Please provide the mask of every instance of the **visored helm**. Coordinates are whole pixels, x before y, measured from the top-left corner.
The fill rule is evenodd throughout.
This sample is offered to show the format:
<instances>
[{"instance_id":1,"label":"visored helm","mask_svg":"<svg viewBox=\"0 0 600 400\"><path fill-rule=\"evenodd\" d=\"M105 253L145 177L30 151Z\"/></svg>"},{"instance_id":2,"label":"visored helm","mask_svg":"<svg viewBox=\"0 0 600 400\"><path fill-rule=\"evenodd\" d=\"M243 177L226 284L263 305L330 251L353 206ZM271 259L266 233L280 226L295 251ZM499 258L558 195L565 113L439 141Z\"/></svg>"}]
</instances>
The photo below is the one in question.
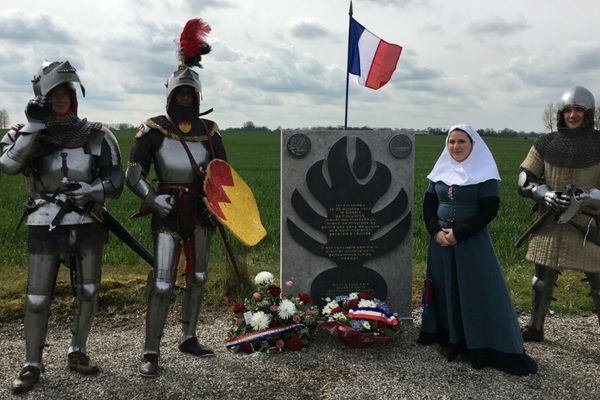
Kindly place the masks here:
<instances>
[{"instance_id":1,"label":"visored helm","mask_svg":"<svg viewBox=\"0 0 600 400\"><path fill-rule=\"evenodd\" d=\"M78 83L81 89L83 95L85 98L85 89L80 80L76 72L76 69L67 61L62 62L58 61L52 62L51 63L46 61L42 65L38 74L34 76L32 82L34 94L37 96L40 95L45 96L54 88L64 83L68 83L72 90L75 91L75 84Z\"/></svg>"}]
</instances>

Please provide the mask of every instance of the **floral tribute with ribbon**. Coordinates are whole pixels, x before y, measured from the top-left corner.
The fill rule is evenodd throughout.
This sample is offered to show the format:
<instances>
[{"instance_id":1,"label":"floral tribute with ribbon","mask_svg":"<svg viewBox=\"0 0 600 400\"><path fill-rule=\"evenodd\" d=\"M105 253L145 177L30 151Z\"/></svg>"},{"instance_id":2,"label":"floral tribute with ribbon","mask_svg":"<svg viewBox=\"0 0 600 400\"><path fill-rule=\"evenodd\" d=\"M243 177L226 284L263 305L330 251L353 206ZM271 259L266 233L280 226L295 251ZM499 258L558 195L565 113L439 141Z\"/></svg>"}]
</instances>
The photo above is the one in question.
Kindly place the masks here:
<instances>
[{"instance_id":1,"label":"floral tribute with ribbon","mask_svg":"<svg viewBox=\"0 0 600 400\"><path fill-rule=\"evenodd\" d=\"M366 293L351 293L347 296L338 296L333 300L326 298L326 303L321 312L319 326L335 337L346 346L352 348L364 348L373 343L385 343L401 333L400 324L396 314L392 313L386 303Z\"/></svg>"},{"instance_id":2,"label":"floral tribute with ribbon","mask_svg":"<svg viewBox=\"0 0 600 400\"><path fill-rule=\"evenodd\" d=\"M297 351L310 344L315 336L317 324L318 307L310 305L311 301L309 294L303 293L293 296L281 290L274 282L273 274L264 271L257 274L254 280L257 290L248 298L243 301L234 303L232 307L231 325L224 345L233 352L241 352L245 353L264 352L269 353L287 350ZM285 288L290 289L293 285L293 281L288 281Z\"/></svg>"}]
</instances>

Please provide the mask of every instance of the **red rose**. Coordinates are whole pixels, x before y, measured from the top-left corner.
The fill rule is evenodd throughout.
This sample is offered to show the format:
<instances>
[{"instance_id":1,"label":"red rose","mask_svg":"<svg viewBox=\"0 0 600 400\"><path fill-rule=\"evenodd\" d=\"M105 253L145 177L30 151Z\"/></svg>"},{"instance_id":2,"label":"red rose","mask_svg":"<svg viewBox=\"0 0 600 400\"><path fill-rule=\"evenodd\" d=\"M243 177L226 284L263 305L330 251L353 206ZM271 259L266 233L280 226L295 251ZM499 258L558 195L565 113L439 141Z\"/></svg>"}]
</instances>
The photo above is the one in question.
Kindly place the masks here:
<instances>
[{"instance_id":1,"label":"red rose","mask_svg":"<svg viewBox=\"0 0 600 400\"><path fill-rule=\"evenodd\" d=\"M232 309L234 313L239 313L244 311L245 310L245 306L244 302L237 302L233 304Z\"/></svg>"},{"instance_id":2,"label":"red rose","mask_svg":"<svg viewBox=\"0 0 600 400\"><path fill-rule=\"evenodd\" d=\"M298 296L300 300L301 301L305 304L309 304L311 302L311 298L309 294L305 293L300 293Z\"/></svg>"},{"instance_id":3,"label":"red rose","mask_svg":"<svg viewBox=\"0 0 600 400\"><path fill-rule=\"evenodd\" d=\"M253 352L253 349L251 344L249 343L245 343L239 346L239 350L247 354L249 354Z\"/></svg>"},{"instance_id":4,"label":"red rose","mask_svg":"<svg viewBox=\"0 0 600 400\"><path fill-rule=\"evenodd\" d=\"M359 302L357 301L359 300L349 300L348 303L348 307L357 307Z\"/></svg>"},{"instance_id":5,"label":"red rose","mask_svg":"<svg viewBox=\"0 0 600 400\"><path fill-rule=\"evenodd\" d=\"M297 351L301 349L302 347L302 341L300 337L296 335L293 335L288 339L287 344L287 348L291 350L292 351Z\"/></svg>"},{"instance_id":6,"label":"red rose","mask_svg":"<svg viewBox=\"0 0 600 400\"><path fill-rule=\"evenodd\" d=\"M273 286L268 289L270 294L274 297L279 297L281 293L281 289L280 288L276 286Z\"/></svg>"},{"instance_id":7,"label":"red rose","mask_svg":"<svg viewBox=\"0 0 600 400\"><path fill-rule=\"evenodd\" d=\"M358 299L363 299L372 300L373 298L370 294L366 293L358 293Z\"/></svg>"}]
</instances>

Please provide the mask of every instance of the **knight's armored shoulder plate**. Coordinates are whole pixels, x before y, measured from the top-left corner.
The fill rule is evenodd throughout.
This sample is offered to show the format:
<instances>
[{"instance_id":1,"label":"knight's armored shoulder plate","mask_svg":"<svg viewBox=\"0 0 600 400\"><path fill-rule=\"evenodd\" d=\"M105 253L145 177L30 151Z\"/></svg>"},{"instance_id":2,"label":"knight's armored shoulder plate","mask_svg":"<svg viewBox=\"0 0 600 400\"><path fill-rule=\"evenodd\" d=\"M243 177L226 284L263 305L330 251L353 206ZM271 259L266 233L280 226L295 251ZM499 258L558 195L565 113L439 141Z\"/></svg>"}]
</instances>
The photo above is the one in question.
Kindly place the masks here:
<instances>
[{"instance_id":1,"label":"knight's armored shoulder plate","mask_svg":"<svg viewBox=\"0 0 600 400\"><path fill-rule=\"evenodd\" d=\"M19 130L24 126L23 124L19 124L11 127L5 134L2 138L0 142L0 146L3 150L5 146L7 146L12 145L15 141L16 139L19 134Z\"/></svg>"},{"instance_id":2,"label":"knight's armored shoulder plate","mask_svg":"<svg viewBox=\"0 0 600 400\"><path fill-rule=\"evenodd\" d=\"M168 137L176 139L177 137L171 124L167 117L162 115L150 118L143 122L138 133L143 132L140 137L148 132L153 129L159 132ZM144 129L141 128L144 127ZM135 136L138 137L138 135Z\"/></svg>"},{"instance_id":3,"label":"knight's armored shoulder plate","mask_svg":"<svg viewBox=\"0 0 600 400\"><path fill-rule=\"evenodd\" d=\"M24 126L24 124L17 124L12 126L8 132L10 133L14 132L15 134L21 130Z\"/></svg>"},{"instance_id":4,"label":"knight's armored shoulder plate","mask_svg":"<svg viewBox=\"0 0 600 400\"><path fill-rule=\"evenodd\" d=\"M202 125L206 127L206 131L207 135L211 137L215 135L221 136L217 123L211 120L200 118L200 120L202 123Z\"/></svg>"},{"instance_id":5,"label":"knight's armored shoulder plate","mask_svg":"<svg viewBox=\"0 0 600 400\"><path fill-rule=\"evenodd\" d=\"M94 122L89 124L91 125L91 130L85 147L87 152L95 156L100 156L102 148L102 143L106 135L106 131L110 132L106 127L105 129L101 123ZM112 135L112 133L109 134Z\"/></svg>"},{"instance_id":6,"label":"knight's armored shoulder plate","mask_svg":"<svg viewBox=\"0 0 600 400\"><path fill-rule=\"evenodd\" d=\"M111 164L120 168L121 160L120 146L116 137L112 131L105 126L101 126L101 132L103 132L103 139L106 143L110 149L111 159Z\"/></svg>"}]
</instances>

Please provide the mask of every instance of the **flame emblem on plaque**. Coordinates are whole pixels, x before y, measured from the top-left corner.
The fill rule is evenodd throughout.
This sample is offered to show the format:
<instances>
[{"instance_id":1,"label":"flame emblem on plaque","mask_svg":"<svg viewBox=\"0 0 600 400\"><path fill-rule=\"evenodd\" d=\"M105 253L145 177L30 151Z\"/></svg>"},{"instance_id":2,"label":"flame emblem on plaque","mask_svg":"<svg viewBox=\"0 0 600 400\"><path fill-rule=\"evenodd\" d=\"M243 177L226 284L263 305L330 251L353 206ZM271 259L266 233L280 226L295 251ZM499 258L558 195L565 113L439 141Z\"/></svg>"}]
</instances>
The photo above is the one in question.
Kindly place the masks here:
<instances>
[{"instance_id":1,"label":"flame emblem on plaque","mask_svg":"<svg viewBox=\"0 0 600 400\"><path fill-rule=\"evenodd\" d=\"M328 258L335 263L336 267L325 270L314 279L311 286L311 294L315 300L323 299L331 289L331 281L340 286L355 288L360 286L384 301L387 296L387 285L384 279L376 270L363 266L365 262L379 257L392 250L404 241L410 229L411 215L407 194L403 187L388 204L376 211L374 207L378 200L387 193L391 185L392 177L390 169L381 162L373 161L369 147L362 139L356 137L356 153L351 166L347 154L348 137L343 137L332 146L326 159L319 160L309 167L306 174L307 187L311 195L326 209L326 216L315 210L296 188L292 194L291 199L292 207L301 221L312 228L324 234L326 239L324 243L314 238L291 219L287 217L287 227L292 238L301 246L315 255ZM329 184L326 179L324 168L326 162Z\"/></svg>"}]
</instances>

